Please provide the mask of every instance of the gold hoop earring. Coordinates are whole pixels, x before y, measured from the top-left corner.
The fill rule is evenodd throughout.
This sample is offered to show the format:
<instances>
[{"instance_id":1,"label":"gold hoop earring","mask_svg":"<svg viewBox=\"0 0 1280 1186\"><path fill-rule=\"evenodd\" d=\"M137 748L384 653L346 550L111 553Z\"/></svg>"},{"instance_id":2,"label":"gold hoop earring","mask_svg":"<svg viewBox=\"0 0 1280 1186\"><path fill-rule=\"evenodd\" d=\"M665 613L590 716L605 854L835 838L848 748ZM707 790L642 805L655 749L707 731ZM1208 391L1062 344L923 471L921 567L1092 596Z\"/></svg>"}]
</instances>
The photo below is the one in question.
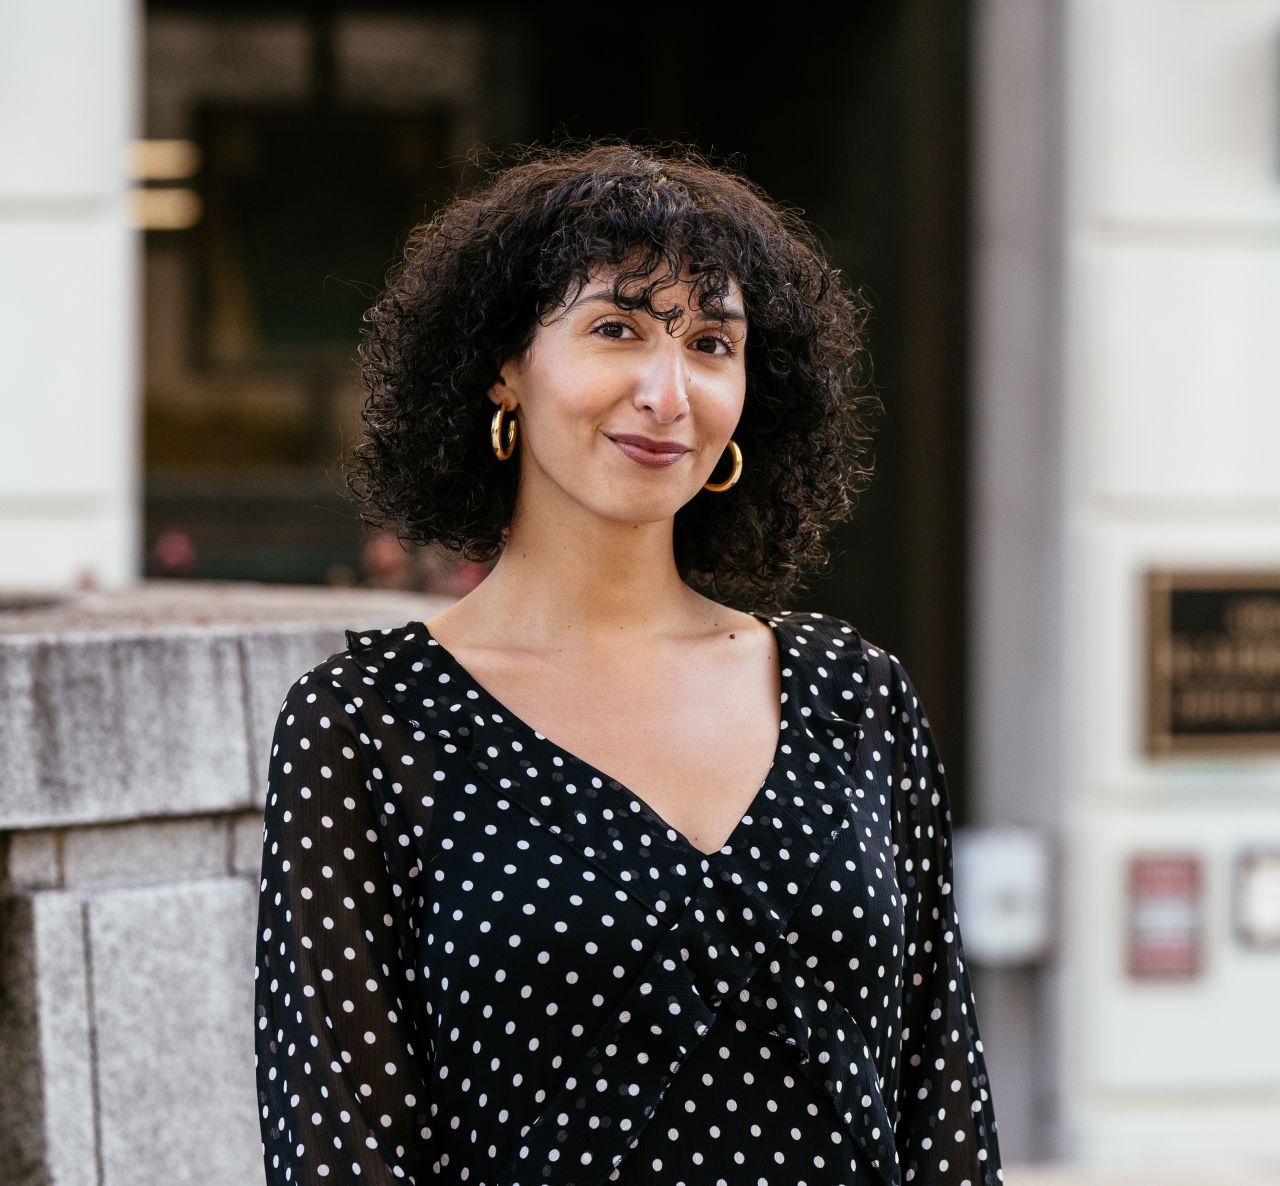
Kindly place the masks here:
<instances>
[{"instance_id":1,"label":"gold hoop earring","mask_svg":"<svg viewBox=\"0 0 1280 1186\"><path fill-rule=\"evenodd\" d=\"M514 414L514 405L509 404L505 399L495 412L491 424L491 442L493 450L499 460L506 460L511 456L517 436L518 421ZM502 442L502 420L504 413L509 410L513 411L512 419L506 426L506 432L505 451Z\"/></svg>"},{"instance_id":2,"label":"gold hoop earring","mask_svg":"<svg viewBox=\"0 0 1280 1186\"><path fill-rule=\"evenodd\" d=\"M737 482L741 475L743 467L741 449L731 438L727 444L733 455L733 469L728 479L720 483L705 482L703 488L713 492L722 492L727 490Z\"/></svg>"}]
</instances>

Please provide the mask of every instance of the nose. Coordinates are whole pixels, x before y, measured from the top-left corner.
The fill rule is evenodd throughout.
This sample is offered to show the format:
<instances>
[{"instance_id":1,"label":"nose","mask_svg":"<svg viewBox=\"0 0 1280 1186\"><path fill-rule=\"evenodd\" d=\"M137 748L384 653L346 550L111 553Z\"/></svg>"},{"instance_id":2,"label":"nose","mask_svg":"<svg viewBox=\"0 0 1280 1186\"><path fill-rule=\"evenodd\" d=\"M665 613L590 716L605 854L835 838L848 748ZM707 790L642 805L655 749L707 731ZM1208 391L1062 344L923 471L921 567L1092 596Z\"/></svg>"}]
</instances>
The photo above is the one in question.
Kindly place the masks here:
<instances>
[{"instance_id":1,"label":"nose","mask_svg":"<svg viewBox=\"0 0 1280 1186\"><path fill-rule=\"evenodd\" d=\"M679 336L662 331L658 335L653 349L646 352L642 373L636 386L635 402L637 407L647 408L661 422L665 423L678 418L688 412L691 381L684 346Z\"/></svg>"}]
</instances>

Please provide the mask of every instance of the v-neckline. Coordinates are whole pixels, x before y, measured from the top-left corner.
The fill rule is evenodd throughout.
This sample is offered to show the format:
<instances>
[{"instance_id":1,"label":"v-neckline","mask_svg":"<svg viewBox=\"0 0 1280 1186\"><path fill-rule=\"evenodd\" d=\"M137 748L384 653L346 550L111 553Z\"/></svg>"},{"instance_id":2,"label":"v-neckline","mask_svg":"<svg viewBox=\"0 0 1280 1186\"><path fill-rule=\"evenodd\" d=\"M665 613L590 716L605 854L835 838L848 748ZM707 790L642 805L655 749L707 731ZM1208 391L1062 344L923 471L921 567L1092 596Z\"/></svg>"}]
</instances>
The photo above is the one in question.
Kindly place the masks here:
<instances>
[{"instance_id":1,"label":"v-neckline","mask_svg":"<svg viewBox=\"0 0 1280 1186\"><path fill-rule=\"evenodd\" d=\"M483 685L453 653L435 638L423 619L409 624L424 632L424 645L434 649L491 712L498 714L507 723L533 737L542 745L547 746L565 762L574 764L589 774L616 788L628 803L674 837L678 843L706 863L737 851L742 835L753 823L760 805L776 776L793 735L789 719L789 707L794 699L792 683L794 672L787 659L788 653L780 626L783 619L760 611L748 610L752 615L769 626L774 636L780 692L779 729L769 769L723 844L712 852L701 849L684 832L662 816L650 803L616 777L597 767L537 729L513 711Z\"/></svg>"}]
</instances>

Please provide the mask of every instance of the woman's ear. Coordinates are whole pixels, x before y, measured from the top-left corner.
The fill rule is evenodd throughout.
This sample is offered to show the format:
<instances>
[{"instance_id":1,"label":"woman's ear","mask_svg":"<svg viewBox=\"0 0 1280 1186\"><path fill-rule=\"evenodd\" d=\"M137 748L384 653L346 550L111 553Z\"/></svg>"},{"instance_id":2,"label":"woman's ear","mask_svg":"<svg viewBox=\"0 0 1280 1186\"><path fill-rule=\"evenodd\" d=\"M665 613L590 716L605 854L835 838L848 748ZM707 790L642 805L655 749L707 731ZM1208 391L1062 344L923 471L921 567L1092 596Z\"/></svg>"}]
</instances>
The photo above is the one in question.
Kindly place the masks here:
<instances>
[{"instance_id":1,"label":"woman's ear","mask_svg":"<svg viewBox=\"0 0 1280 1186\"><path fill-rule=\"evenodd\" d=\"M520 379L524 363L524 355L504 359L499 365L497 378L486 394L496 407L504 402L512 406L518 403Z\"/></svg>"},{"instance_id":2,"label":"woman's ear","mask_svg":"<svg viewBox=\"0 0 1280 1186\"><path fill-rule=\"evenodd\" d=\"M504 401L510 405L514 404L513 392L507 381L506 377L500 372L496 381L488 390L487 394L490 401L497 406L501 405Z\"/></svg>"}]
</instances>

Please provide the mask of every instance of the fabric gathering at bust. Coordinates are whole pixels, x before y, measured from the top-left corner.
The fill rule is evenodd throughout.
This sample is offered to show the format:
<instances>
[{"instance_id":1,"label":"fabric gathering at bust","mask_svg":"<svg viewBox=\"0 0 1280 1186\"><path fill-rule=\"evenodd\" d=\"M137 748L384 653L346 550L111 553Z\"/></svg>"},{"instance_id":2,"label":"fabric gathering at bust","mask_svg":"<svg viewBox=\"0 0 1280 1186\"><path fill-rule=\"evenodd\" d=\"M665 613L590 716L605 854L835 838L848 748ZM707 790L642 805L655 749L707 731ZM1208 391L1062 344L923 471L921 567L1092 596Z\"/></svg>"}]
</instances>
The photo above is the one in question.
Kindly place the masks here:
<instances>
[{"instance_id":1,"label":"fabric gathering at bust","mask_svg":"<svg viewBox=\"0 0 1280 1186\"><path fill-rule=\"evenodd\" d=\"M991 1094L951 886L951 824L943 769L924 710L901 662L831 614L755 613L775 630L782 670L782 725L772 768L723 848L707 856L628 788L551 741L501 705L419 622L346 634L348 647L303 674L286 692L270 753L257 936L254 1025L259 1109L267 1184L441 1182L489 1186L993 1186L1002 1180Z\"/></svg>"}]
</instances>

